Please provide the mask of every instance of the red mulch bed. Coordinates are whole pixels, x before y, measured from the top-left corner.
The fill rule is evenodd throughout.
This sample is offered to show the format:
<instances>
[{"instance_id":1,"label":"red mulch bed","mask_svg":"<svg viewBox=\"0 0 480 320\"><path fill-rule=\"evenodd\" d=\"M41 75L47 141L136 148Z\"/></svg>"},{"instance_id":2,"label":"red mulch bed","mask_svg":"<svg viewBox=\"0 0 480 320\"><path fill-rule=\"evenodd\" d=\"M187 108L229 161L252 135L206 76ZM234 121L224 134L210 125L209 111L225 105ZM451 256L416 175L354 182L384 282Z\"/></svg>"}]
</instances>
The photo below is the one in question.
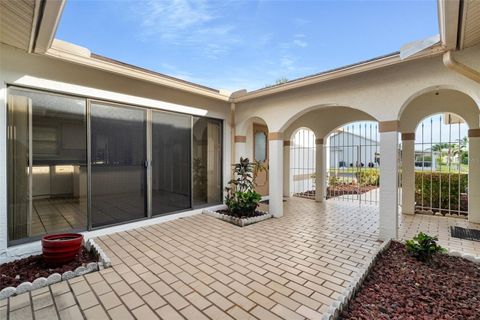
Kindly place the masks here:
<instances>
[{"instance_id":1,"label":"red mulch bed","mask_svg":"<svg viewBox=\"0 0 480 320\"><path fill-rule=\"evenodd\" d=\"M390 247L382 254L366 279L360 291L342 314L340 319L384 320L391 319L414 320L424 319L461 320L480 319L480 266L462 258L440 254L435 256L430 263L424 263L407 254L404 243L392 242Z\"/></svg>"},{"instance_id":2,"label":"red mulch bed","mask_svg":"<svg viewBox=\"0 0 480 320\"><path fill-rule=\"evenodd\" d=\"M59 273L61 274L67 271L73 271L78 267L93 262L97 262L98 258L96 255L82 247L80 252L73 261L64 265L54 267L50 266L43 260L42 255L36 255L6 263L0 265L0 290L10 286L15 287L26 281L32 282L39 277L47 277L54 273Z\"/></svg>"}]
</instances>

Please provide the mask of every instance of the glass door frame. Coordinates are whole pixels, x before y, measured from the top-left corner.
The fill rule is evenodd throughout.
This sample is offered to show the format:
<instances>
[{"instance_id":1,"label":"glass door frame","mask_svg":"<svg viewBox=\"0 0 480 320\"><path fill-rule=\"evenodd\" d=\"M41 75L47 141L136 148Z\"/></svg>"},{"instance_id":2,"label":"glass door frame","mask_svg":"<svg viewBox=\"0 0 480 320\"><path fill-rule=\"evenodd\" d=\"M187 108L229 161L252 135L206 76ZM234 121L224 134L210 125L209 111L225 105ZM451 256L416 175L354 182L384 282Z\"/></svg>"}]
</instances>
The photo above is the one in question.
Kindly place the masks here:
<instances>
[{"instance_id":1,"label":"glass door frame","mask_svg":"<svg viewBox=\"0 0 480 320\"><path fill-rule=\"evenodd\" d=\"M87 102L87 149L88 173L87 177L88 199L87 205L88 219L88 231L98 230L100 229L146 220L151 218L151 179L151 149L149 137L151 134L151 108L103 100L86 98ZM115 107L140 110L145 113L145 152L144 157L145 181L144 185L145 189L144 204L145 211L145 216L140 218L95 227L93 226L92 205L92 169L91 140L91 112L93 104L96 104L115 108Z\"/></svg>"}]
</instances>

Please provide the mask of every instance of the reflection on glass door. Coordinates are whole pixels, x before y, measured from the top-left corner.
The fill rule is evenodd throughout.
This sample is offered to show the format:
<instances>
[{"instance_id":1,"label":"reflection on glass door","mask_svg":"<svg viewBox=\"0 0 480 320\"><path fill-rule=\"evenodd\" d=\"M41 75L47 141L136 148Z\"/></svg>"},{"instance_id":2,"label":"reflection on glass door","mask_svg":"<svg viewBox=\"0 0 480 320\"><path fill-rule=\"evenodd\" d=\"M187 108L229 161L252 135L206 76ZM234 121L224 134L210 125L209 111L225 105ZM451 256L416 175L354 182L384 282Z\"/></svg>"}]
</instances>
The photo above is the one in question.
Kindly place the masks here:
<instances>
[{"instance_id":1,"label":"reflection on glass door","mask_svg":"<svg viewBox=\"0 0 480 320\"><path fill-rule=\"evenodd\" d=\"M136 220L146 217L146 170L145 166L146 160L146 111L141 109L107 105L92 103L91 108L91 209L92 228Z\"/></svg>"},{"instance_id":2,"label":"reflection on glass door","mask_svg":"<svg viewBox=\"0 0 480 320\"><path fill-rule=\"evenodd\" d=\"M193 185L193 205L198 207L208 205L222 203L222 125L221 121L213 119L194 117L193 120L192 137L193 143L192 152L193 162L192 160L193 169L192 167L193 175L192 179Z\"/></svg>"},{"instance_id":3,"label":"reflection on glass door","mask_svg":"<svg viewBox=\"0 0 480 320\"><path fill-rule=\"evenodd\" d=\"M74 230L84 230L87 226L87 191L86 112L85 99L9 88L8 111L8 208L9 242L48 234Z\"/></svg>"},{"instance_id":4,"label":"reflection on glass door","mask_svg":"<svg viewBox=\"0 0 480 320\"><path fill-rule=\"evenodd\" d=\"M191 148L191 117L185 115L153 111L152 114L152 215L170 213L191 208L190 168L191 164L190 158Z\"/></svg>"}]
</instances>

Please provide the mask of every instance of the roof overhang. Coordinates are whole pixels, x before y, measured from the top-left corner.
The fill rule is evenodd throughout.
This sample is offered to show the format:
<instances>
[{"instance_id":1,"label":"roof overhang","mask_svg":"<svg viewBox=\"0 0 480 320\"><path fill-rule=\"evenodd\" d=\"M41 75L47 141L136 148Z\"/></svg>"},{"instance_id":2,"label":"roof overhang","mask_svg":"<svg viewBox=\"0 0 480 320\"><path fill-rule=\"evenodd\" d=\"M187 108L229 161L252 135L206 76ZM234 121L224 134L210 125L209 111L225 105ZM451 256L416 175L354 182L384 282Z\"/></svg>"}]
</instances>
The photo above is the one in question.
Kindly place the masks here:
<instances>
[{"instance_id":1,"label":"roof overhang","mask_svg":"<svg viewBox=\"0 0 480 320\"><path fill-rule=\"evenodd\" d=\"M61 15L63 11L65 0L30 0L26 1L0 1L0 42L28 52L44 53L52 44Z\"/></svg>"},{"instance_id":2,"label":"roof overhang","mask_svg":"<svg viewBox=\"0 0 480 320\"><path fill-rule=\"evenodd\" d=\"M438 11L439 27L441 42L446 50L454 50L457 48L458 30L459 23L460 5L460 0L438 0Z\"/></svg>"}]
</instances>

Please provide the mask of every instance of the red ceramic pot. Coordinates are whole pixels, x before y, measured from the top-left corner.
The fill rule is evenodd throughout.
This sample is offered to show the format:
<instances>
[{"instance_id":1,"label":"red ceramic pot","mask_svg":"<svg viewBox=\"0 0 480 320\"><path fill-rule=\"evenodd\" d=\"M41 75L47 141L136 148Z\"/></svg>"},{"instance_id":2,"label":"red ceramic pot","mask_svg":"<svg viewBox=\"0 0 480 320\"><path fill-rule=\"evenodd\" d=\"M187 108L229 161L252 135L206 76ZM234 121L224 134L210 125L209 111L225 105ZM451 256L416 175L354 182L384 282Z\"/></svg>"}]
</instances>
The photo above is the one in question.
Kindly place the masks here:
<instances>
[{"instance_id":1,"label":"red ceramic pot","mask_svg":"<svg viewBox=\"0 0 480 320\"><path fill-rule=\"evenodd\" d=\"M43 257L45 261L49 264L54 265L59 265L67 263L73 260L80 250L81 246L83 242L83 235L74 233L67 233L63 234L46 235L42 239L42 247Z\"/></svg>"}]
</instances>

